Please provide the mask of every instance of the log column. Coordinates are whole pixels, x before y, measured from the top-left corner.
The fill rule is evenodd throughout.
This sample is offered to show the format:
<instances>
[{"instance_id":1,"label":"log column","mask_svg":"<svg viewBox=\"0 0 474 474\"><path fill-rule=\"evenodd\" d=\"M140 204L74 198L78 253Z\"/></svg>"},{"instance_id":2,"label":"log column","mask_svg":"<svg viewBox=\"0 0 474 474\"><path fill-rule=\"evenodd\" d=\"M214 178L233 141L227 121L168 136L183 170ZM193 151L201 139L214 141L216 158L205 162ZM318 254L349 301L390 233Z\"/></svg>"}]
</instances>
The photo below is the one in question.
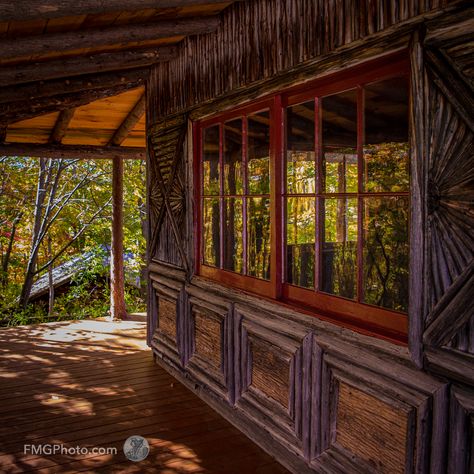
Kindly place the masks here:
<instances>
[{"instance_id":1,"label":"log column","mask_svg":"<svg viewBox=\"0 0 474 474\"><path fill-rule=\"evenodd\" d=\"M127 315L126 311L124 295L124 277L123 254L123 160L120 158L113 159L112 182L112 230L111 253L111 317L114 319L123 319Z\"/></svg>"}]
</instances>

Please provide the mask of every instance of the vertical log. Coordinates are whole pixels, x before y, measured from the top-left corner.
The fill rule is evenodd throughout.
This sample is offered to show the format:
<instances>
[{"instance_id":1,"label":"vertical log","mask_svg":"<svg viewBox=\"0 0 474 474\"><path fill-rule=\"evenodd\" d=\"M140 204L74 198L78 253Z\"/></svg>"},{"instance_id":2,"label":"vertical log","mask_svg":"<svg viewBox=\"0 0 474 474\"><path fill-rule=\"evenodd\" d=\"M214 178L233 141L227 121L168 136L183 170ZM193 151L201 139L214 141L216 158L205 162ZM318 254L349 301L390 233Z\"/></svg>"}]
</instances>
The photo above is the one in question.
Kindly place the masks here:
<instances>
[{"instance_id":1,"label":"vertical log","mask_svg":"<svg viewBox=\"0 0 474 474\"><path fill-rule=\"evenodd\" d=\"M126 316L126 312L124 294L124 279L123 256L123 160L119 158L113 159L112 182L112 231L111 254L111 317L114 319L122 319Z\"/></svg>"}]
</instances>

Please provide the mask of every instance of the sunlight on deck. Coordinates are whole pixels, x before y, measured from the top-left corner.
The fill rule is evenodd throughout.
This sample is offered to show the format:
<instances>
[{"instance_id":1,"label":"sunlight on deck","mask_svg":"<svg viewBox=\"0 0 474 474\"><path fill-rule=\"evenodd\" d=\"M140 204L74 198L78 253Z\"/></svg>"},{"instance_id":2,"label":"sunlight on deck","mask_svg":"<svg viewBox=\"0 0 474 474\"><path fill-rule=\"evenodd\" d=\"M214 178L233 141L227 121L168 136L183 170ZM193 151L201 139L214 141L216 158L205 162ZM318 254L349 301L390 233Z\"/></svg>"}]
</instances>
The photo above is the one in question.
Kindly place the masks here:
<instances>
[{"instance_id":1,"label":"sunlight on deck","mask_svg":"<svg viewBox=\"0 0 474 474\"><path fill-rule=\"evenodd\" d=\"M0 330L0 473L17 473L29 471L45 473L104 472L155 472L167 474L206 472L226 473L282 473L286 471L193 394L154 363L151 352L145 342L146 326L143 322L92 320L41 324ZM91 449L95 447L116 448L118 454L85 454L24 452L24 445L62 445L66 448L78 446ZM122 447L128 436L138 434L144 436L150 443L149 457L140 463L132 463L125 458Z\"/></svg>"}]
</instances>

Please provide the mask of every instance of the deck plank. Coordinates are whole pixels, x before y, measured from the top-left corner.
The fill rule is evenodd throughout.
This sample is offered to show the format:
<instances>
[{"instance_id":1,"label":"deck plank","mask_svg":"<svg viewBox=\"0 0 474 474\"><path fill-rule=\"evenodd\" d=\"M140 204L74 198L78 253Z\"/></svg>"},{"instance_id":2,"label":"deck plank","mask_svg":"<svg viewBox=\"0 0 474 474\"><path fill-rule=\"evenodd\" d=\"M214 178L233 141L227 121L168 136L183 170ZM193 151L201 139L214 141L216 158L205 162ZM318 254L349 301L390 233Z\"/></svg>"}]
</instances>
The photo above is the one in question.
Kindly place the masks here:
<instances>
[{"instance_id":1,"label":"deck plank","mask_svg":"<svg viewBox=\"0 0 474 474\"><path fill-rule=\"evenodd\" d=\"M5 329L0 329L0 472L11 473L33 472L40 473L111 472L155 472L163 474L192 473L284 473L288 472L180 383L155 364L145 342L145 323L131 321L113 322L96 320L51 323ZM85 455L24 453L24 444L62 444L66 447L116 447L117 455L89 454ZM124 440L134 433L147 438L151 448L149 458L139 463L132 463L125 458L122 449Z\"/></svg>"}]
</instances>

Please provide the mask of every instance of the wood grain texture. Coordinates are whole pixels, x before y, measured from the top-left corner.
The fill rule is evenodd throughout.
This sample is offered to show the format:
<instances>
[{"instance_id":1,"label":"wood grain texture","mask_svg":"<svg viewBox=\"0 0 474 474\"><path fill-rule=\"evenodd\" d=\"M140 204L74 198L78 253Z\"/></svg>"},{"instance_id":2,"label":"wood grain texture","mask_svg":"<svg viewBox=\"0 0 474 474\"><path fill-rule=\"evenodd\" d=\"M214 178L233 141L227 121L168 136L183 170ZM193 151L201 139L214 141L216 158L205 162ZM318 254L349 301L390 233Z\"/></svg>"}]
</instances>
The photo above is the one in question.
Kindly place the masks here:
<instances>
[{"instance_id":1,"label":"wood grain texture","mask_svg":"<svg viewBox=\"0 0 474 474\"><path fill-rule=\"evenodd\" d=\"M277 349L273 348L263 341L256 338L250 338L251 365L251 385L261 391L269 397L288 409L289 403L290 367L288 362L288 358L282 358Z\"/></svg>"},{"instance_id":2,"label":"wood grain texture","mask_svg":"<svg viewBox=\"0 0 474 474\"><path fill-rule=\"evenodd\" d=\"M194 340L196 353L201 357L207 359L209 363L215 370L222 371L222 342L223 338L222 329L222 322L208 314L195 310L193 311L194 321L194 330L195 336Z\"/></svg>"},{"instance_id":3,"label":"wood grain texture","mask_svg":"<svg viewBox=\"0 0 474 474\"><path fill-rule=\"evenodd\" d=\"M173 341L176 341L176 320L177 318L176 303L160 296L158 298L158 328Z\"/></svg>"},{"instance_id":4,"label":"wood grain texture","mask_svg":"<svg viewBox=\"0 0 474 474\"><path fill-rule=\"evenodd\" d=\"M389 405L345 383L339 383L337 410L337 421L336 442L371 464L377 472L389 474L405 472L405 468L407 433L407 414L395 409Z\"/></svg>"}]
</instances>

